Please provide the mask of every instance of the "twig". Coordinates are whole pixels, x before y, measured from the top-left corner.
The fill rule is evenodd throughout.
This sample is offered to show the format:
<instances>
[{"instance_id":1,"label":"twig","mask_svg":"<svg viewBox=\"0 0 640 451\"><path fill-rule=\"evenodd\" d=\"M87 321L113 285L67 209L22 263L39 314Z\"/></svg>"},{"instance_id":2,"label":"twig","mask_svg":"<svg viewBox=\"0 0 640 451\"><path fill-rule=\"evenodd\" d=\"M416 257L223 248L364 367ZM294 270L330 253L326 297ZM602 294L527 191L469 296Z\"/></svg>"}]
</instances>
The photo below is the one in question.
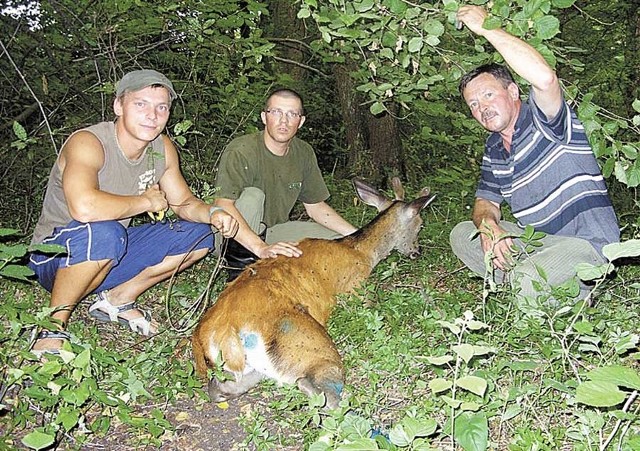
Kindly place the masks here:
<instances>
[{"instance_id":1,"label":"twig","mask_svg":"<svg viewBox=\"0 0 640 451\"><path fill-rule=\"evenodd\" d=\"M296 65L316 73L324 77L325 78L329 78L329 76L323 72L318 69L308 65L292 60L276 56L271 57L277 61L278 61L290 64Z\"/></svg>"},{"instance_id":2,"label":"twig","mask_svg":"<svg viewBox=\"0 0 640 451\"><path fill-rule=\"evenodd\" d=\"M1 39L0 42L0 48L7 57L11 64L14 68L35 100L37 103L42 114L45 123L49 132L49 135L53 145L54 150L58 155L58 151L49 122L48 121L47 116L41 103L35 93L32 89L22 73L15 63L7 49Z\"/></svg>"},{"instance_id":3,"label":"twig","mask_svg":"<svg viewBox=\"0 0 640 451\"><path fill-rule=\"evenodd\" d=\"M609 445L619 430L623 420L619 418L613 429L609 435L607 439L600 448L601 451L604 451ZM628 411L638 395L638 391L634 390L629 397L625 403L623 407L622 411L626 413Z\"/></svg>"},{"instance_id":4,"label":"twig","mask_svg":"<svg viewBox=\"0 0 640 451\"><path fill-rule=\"evenodd\" d=\"M310 45L304 42L297 39L287 38L267 38L268 41L273 42L282 42L293 43L298 44L304 47L312 53L318 53L313 49L312 49Z\"/></svg>"}]
</instances>

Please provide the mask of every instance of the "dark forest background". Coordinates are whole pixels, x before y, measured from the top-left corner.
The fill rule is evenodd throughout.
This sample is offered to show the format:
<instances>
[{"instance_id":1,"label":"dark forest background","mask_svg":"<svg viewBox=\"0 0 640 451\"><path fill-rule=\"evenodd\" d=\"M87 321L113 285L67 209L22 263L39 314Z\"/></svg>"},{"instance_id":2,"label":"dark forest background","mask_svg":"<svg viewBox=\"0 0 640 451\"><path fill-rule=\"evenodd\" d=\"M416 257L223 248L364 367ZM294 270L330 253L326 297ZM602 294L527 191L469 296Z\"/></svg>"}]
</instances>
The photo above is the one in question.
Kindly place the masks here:
<instances>
[{"instance_id":1,"label":"dark forest background","mask_svg":"<svg viewBox=\"0 0 640 451\"><path fill-rule=\"evenodd\" d=\"M304 95L308 119L300 135L314 146L324 172L340 179L358 175L379 185L395 174L417 187L436 176L451 180L454 198L472 196L485 134L470 117L456 90L461 74L472 66L498 58L488 43L452 26L459 1L413 3L399 0L335 2L277 0L268 2L225 0L214 1L64 1L3 1L0 37L0 225L29 233L36 221L48 171L67 135L80 127L111 118L114 84L127 70L155 67L173 80L180 97L174 104L168 132L180 147L185 175L198 195L208 196L221 150L235 136L260 128L259 113L267 93L276 86L290 86ZM638 3L622 1L500 1L491 2L492 19L539 48L560 73L569 98L575 102L610 184L619 215L627 231L636 232L636 187L640 181L638 153L638 80L640 72L640 20Z\"/></svg>"}]
</instances>

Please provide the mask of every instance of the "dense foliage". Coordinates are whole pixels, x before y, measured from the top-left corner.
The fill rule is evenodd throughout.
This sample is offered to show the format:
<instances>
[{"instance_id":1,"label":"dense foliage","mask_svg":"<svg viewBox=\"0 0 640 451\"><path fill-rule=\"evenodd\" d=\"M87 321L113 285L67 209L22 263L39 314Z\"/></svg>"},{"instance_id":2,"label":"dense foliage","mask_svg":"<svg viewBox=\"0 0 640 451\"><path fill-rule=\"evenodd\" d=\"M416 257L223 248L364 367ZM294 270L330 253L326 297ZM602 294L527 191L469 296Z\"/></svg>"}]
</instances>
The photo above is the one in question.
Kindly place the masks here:
<instances>
[{"instance_id":1,"label":"dense foliage","mask_svg":"<svg viewBox=\"0 0 640 451\"><path fill-rule=\"evenodd\" d=\"M343 299L330 329L345 357L351 383L344 412L329 414L319 409L320 400L306 401L294 389L265 387L274 398L266 410L244 415L247 440L260 449L303 446L316 450L354 446L363 449L424 449L428 446L508 449L604 449L616 440L621 450L639 448L637 405L637 325L634 321L639 286L635 262L640 224L636 194L640 179L640 5L622 0L472 0L492 11L487 27L503 27L534 45L559 72L568 98L576 107L608 179L626 243L609 251L616 267L582 268L582 277L596 281L592 306L568 302L575 286L540 287L541 296L529 305L516 304L510 292L486 290L482 282L468 278L448 249L448 232L456 222L468 218L485 134L469 115L456 90L460 75L472 66L500 58L485 41L453 26L459 0L416 2L401 0L318 1L186 0L13 1L0 1L0 259L1 335L0 430L6 433L0 449L22 445L36 450L66 440L70 448L105 439L116 426L125 426L136 446L160 445L175 427L164 408L182 397L205 398L184 348L186 335L167 329L162 340L140 341L107 338L78 311L70 328L74 338L66 354L42 366L27 351L31 330L47 324L46 293L28 283L29 273L23 265L28 239L37 217L48 171L68 134L80 127L111 118L114 84L128 69L157 68L173 80L179 95L167 130L180 148L184 174L197 193L208 198L221 150L232 137L261 127L259 115L266 93L275 86L292 86L305 96L308 118L300 135L314 145L331 183L332 204L355 224L362 224L372 213L352 203L352 191L342 177L363 174L374 145L354 146L351 137L365 133L375 138L376 118L389 117L398 133L404 177L414 186L430 185L439 194L422 239L429 253L413 265L395 258L381 266L360 293ZM205 288L214 262L206 260L200 268L185 275L173 289L179 308L186 308ZM166 324L171 313L156 305L154 314ZM269 428L264 414L285 427L282 433ZM163 286L147 296L161 299ZM552 296L560 305L545 303Z\"/></svg>"}]
</instances>

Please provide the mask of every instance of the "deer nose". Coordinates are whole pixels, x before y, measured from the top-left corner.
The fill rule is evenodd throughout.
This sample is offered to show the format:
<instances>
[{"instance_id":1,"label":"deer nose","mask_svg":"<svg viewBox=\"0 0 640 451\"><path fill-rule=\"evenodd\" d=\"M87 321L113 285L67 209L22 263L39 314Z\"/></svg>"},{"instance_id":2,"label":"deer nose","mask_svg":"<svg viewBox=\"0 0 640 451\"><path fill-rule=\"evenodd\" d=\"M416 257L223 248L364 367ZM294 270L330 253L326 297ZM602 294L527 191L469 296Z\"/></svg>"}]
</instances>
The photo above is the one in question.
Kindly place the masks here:
<instances>
[{"instance_id":1,"label":"deer nose","mask_svg":"<svg viewBox=\"0 0 640 451\"><path fill-rule=\"evenodd\" d=\"M412 260L414 260L418 258L421 254L421 250L419 246L416 246L415 250L409 253L409 258Z\"/></svg>"}]
</instances>

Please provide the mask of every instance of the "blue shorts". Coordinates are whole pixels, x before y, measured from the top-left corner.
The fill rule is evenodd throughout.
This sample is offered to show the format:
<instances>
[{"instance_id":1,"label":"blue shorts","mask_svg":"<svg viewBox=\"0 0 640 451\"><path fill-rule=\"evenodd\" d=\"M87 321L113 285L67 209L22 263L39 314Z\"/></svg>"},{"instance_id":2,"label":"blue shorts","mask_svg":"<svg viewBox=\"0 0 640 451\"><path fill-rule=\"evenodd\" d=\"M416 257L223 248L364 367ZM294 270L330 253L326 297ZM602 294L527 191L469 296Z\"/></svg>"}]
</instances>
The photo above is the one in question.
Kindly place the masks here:
<instances>
[{"instance_id":1,"label":"blue shorts","mask_svg":"<svg viewBox=\"0 0 640 451\"><path fill-rule=\"evenodd\" d=\"M204 248L212 249L214 242L213 233L209 224L196 223L184 221L150 224L126 228L116 221L103 221L88 223L73 221L66 226L56 228L51 236L45 239L42 244L58 244L65 247L66 253L62 255L32 253L28 265L36 274L39 283L48 291L52 290L57 270L87 261L113 260L112 268L103 282L95 289L94 293L113 288L133 278L145 269L160 263L168 256L181 255Z\"/></svg>"}]
</instances>

